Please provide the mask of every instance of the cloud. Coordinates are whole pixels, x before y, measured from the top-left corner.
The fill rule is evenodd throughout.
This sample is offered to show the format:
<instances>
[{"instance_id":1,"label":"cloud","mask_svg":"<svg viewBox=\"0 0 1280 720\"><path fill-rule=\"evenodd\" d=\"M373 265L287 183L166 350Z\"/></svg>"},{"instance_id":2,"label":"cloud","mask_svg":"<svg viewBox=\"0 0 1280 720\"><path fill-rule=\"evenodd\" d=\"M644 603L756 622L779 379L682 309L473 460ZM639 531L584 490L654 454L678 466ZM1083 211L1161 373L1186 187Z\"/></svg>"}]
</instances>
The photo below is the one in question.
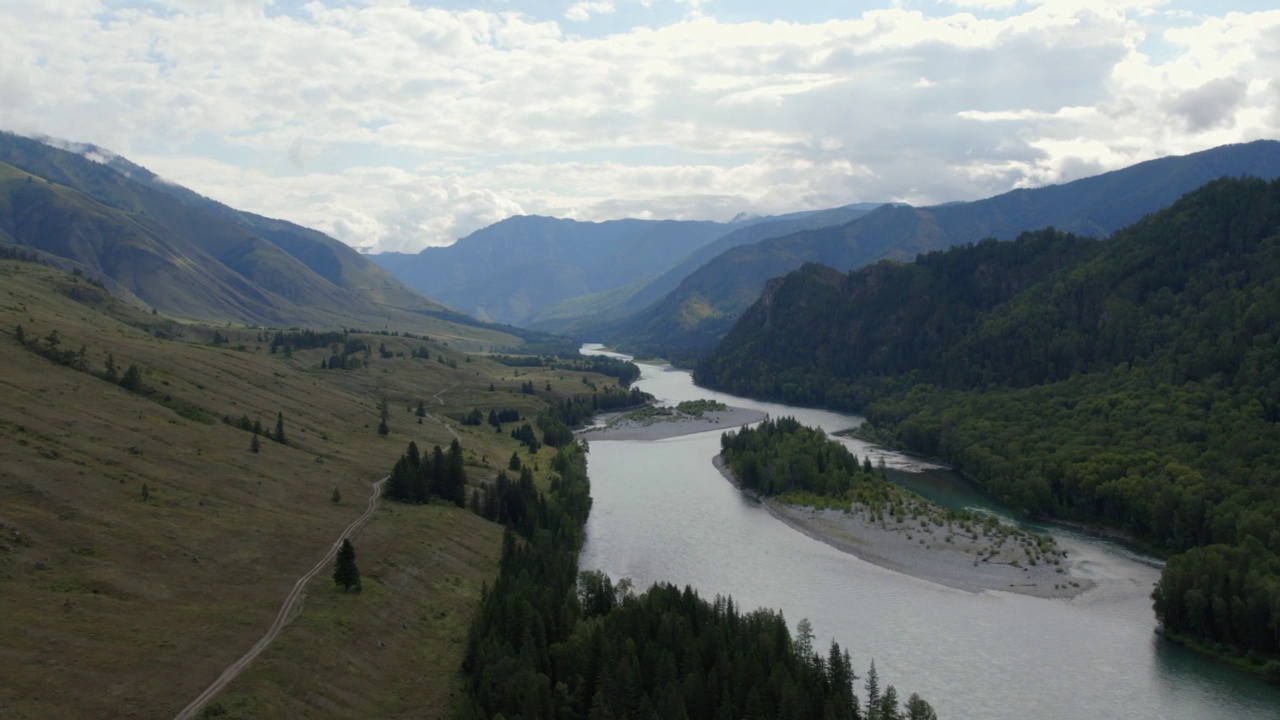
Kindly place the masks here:
<instances>
[{"instance_id":1,"label":"cloud","mask_svg":"<svg viewBox=\"0 0 1280 720\"><path fill-rule=\"evenodd\" d=\"M96 143L228 204L318 227L359 248L408 250L445 243L513 213L541 213L596 220L626 215L726 219L740 212L779 212L865 201L944 202L1070 179L1156 157L1280 134L1280 11L1156 17L1160 0L970 1L921 9L905 2L825 21L716 18L723 3L566 2L542 16L509 10L447 10L403 2L209 3L190 1L6 3L0 13L8 32L0 50L0 127ZM1154 40L1163 48L1158 59L1142 52Z\"/></svg>"},{"instance_id":2,"label":"cloud","mask_svg":"<svg viewBox=\"0 0 1280 720\"><path fill-rule=\"evenodd\" d=\"M565 13L565 17L570 20L577 21L586 21L593 15L614 13L616 9L613 0L586 0L573 4Z\"/></svg>"},{"instance_id":3,"label":"cloud","mask_svg":"<svg viewBox=\"0 0 1280 720\"><path fill-rule=\"evenodd\" d=\"M1229 126L1233 124L1236 111L1245 98L1247 89L1245 83L1236 78L1216 78L1200 86L1167 97L1162 104L1167 111L1184 119L1188 131L1196 133L1222 126Z\"/></svg>"}]
</instances>

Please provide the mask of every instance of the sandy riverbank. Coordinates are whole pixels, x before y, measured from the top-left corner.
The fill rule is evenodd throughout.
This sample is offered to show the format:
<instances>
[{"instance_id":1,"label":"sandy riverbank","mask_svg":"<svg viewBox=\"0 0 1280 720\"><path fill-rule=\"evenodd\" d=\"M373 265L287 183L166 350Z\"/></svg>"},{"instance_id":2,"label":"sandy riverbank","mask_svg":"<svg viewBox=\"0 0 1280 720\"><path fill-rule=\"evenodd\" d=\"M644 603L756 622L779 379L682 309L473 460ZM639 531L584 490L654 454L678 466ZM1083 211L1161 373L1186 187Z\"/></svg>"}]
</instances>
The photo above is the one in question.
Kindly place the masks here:
<instances>
[{"instance_id":1,"label":"sandy riverbank","mask_svg":"<svg viewBox=\"0 0 1280 720\"><path fill-rule=\"evenodd\" d=\"M1071 558L1060 558L1060 566L1042 562L1032 567L1014 547L998 548L990 537L969 535L955 528L930 526L925 529L912 522L897 523L891 518L881 522L869 518L866 513L788 505L766 498L759 498L770 513L796 530L840 550L882 567L940 584L972 592L996 590L1047 598L1071 598L1093 587L1094 581L1073 575ZM724 477L737 487L737 480L718 454L713 462Z\"/></svg>"},{"instance_id":2,"label":"sandy riverbank","mask_svg":"<svg viewBox=\"0 0 1280 720\"><path fill-rule=\"evenodd\" d=\"M631 440L650 441L716 430L723 431L758 422L766 417L766 413L743 408L727 407L722 410L707 411L698 416L676 413L670 416L646 417L642 419L629 418L627 414L615 414L602 416L596 426L579 431L576 435L589 441L604 440Z\"/></svg>"}]
</instances>

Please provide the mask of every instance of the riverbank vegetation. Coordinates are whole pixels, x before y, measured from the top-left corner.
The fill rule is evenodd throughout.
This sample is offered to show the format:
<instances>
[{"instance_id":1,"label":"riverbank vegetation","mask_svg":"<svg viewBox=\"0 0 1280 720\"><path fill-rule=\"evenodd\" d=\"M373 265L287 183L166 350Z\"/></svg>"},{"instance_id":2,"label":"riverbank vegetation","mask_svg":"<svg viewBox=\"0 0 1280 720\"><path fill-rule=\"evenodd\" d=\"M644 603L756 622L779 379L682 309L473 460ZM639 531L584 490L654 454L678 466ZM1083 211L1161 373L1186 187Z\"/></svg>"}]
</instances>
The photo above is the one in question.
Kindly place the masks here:
<instances>
[{"instance_id":1,"label":"riverbank vegetation","mask_svg":"<svg viewBox=\"0 0 1280 720\"><path fill-rule=\"evenodd\" d=\"M706 601L691 589L659 584L637 596L625 581L615 584L598 572L579 573L577 561L591 504L584 451L577 443L560 447L552 463L555 472L545 496L525 477L483 490L494 497L474 503L487 518L507 523L499 575L491 590L486 588L469 634L464 665L469 692L459 711L459 718L664 718L799 718L935 717L927 703L913 695L902 709L896 690L869 681L866 706L855 692L855 677L848 655L834 642L826 656L815 653L805 628L793 639L781 614L766 610L743 613L728 597Z\"/></svg>"},{"instance_id":2,"label":"riverbank vegetation","mask_svg":"<svg viewBox=\"0 0 1280 720\"><path fill-rule=\"evenodd\" d=\"M1257 669L1280 654L1280 399L1280 182L1228 178L1214 182L1103 242L1087 240L1049 230L1025 234L1014 242L985 242L921 256L911 265L884 263L847 274L811 265L774 284L695 373L699 384L770 399L858 411L902 447L950 462L997 497L1026 513L1116 528L1170 558L1154 593L1155 612L1167 631L1251 660Z\"/></svg>"},{"instance_id":3,"label":"riverbank vegetation","mask_svg":"<svg viewBox=\"0 0 1280 720\"><path fill-rule=\"evenodd\" d=\"M786 504L838 510L862 516L883 528L896 530L910 536L917 533L932 536L945 527L944 543L961 545L978 559L1016 565L1061 564L1064 554L1050 535L1030 533L999 521L994 515L946 509L886 479L882 470L874 469L869 457L860 462L844 445L827 437L824 431L799 424L794 418L768 419L756 426L722 434L721 444L724 461L742 487Z\"/></svg>"}]
</instances>

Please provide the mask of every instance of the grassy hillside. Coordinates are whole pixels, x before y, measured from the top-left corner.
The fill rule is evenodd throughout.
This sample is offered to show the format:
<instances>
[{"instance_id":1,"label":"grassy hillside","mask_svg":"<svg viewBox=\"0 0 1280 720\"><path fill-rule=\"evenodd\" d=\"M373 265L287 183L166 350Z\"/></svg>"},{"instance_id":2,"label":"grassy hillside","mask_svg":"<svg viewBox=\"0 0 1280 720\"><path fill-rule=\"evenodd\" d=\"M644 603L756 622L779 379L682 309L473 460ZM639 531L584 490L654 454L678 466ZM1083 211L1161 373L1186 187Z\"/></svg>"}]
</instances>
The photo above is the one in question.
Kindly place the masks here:
<instances>
[{"instance_id":1,"label":"grassy hillside","mask_svg":"<svg viewBox=\"0 0 1280 720\"><path fill-rule=\"evenodd\" d=\"M115 300L87 280L38 264L5 260L0 263L0 467L0 661L6 672L0 698L6 717L172 717L263 634L288 590L363 509L374 481L385 474L411 440L428 449L460 435L472 484L492 478L517 446L506 434L449 420L477 408L512 408L532 416L551 398L581 391L582 375L525 367L517 381L513 369L466 353L486 339L473 336L354 335L374 349L359 370L319 370L329 348L270 353L268 332L227 325L208 327L178 323ZM273 647L217 701L228 717L445 717L459 691L458 664L481 584L496 573L502 529L459 508L386 504L354 539L365 588L361 595L336 593L323 573L307 587L304 609ZM288 444L262 439L259 453L251 452L252 434L222 420L247 416L272 430L281 414ZM122 375L131 364L140 368L141 393L129 392L101 378L110 356ZM391 409L387 437L377 434L381 399ZM413 411L421 400L431 414L420 422ZM535 395L519 393L519 385L533 379ZM545 475L551 456L547 449L538 460ZM229 342L212 345L215 331ZM425 347L431 359L411 357Z\"/></svg>"}]
</instances>

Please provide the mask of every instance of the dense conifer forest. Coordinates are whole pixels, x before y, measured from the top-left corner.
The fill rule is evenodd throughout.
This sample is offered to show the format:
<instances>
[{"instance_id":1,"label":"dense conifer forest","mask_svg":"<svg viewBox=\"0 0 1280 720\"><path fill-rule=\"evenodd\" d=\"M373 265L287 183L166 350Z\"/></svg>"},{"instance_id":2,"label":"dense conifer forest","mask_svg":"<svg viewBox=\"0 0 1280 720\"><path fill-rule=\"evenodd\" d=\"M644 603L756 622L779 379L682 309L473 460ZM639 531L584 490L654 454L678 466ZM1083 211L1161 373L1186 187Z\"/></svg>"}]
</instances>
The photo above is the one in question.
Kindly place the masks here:
<instances>
[{"instance_id":1,"label":"dense conifer forest","mask_svg":"<svg viewBox=\"0 0 1280 720\"><path fill-rule=\"evenodd\" d=\"M470 632L464 666L470 692L459 711L460 718L589 718L593 720L710 718L907 718L925 720L936 717L927 703L913 694L904 705L893 687L881 688L873 666L866 676L866 698L858 697L850 657L835 642L824 655L814 650L806 622L793 638L781 614L766 610L743 612L729 598L702 599L691 589L658 584L640 596L632 593L626 581L615 585L600 572L579 573L577 561L591 504L584 451L572 442L557 450L549 492L539 493L526 467L514 483L503 474L472 501L473 509L490 519L507 525L499 577L485 593Z\"/></svg>"},{"instance_id":2,"label":"dense conifer forest","mask_svg":"<svg viewBox=\"0 0 1280 720\"><path fill-rule=\"evenodd\" d=\"M1154 594L1155 608L1165 630L1220 652L1233 652L1280 678L1280 521L1280 182L1224 178L1103 241L1088 241L1050 230L1024 234L1011 243L989 241L921 256L912 264L884 263L847 274L812 265L775 282L694 374L702 385L752 396L861 412L875 426L909 449L947 460L1004 501L1031 514L1116 527L1151 549L1171 556Z\"/></svg>"}]
</instances>

